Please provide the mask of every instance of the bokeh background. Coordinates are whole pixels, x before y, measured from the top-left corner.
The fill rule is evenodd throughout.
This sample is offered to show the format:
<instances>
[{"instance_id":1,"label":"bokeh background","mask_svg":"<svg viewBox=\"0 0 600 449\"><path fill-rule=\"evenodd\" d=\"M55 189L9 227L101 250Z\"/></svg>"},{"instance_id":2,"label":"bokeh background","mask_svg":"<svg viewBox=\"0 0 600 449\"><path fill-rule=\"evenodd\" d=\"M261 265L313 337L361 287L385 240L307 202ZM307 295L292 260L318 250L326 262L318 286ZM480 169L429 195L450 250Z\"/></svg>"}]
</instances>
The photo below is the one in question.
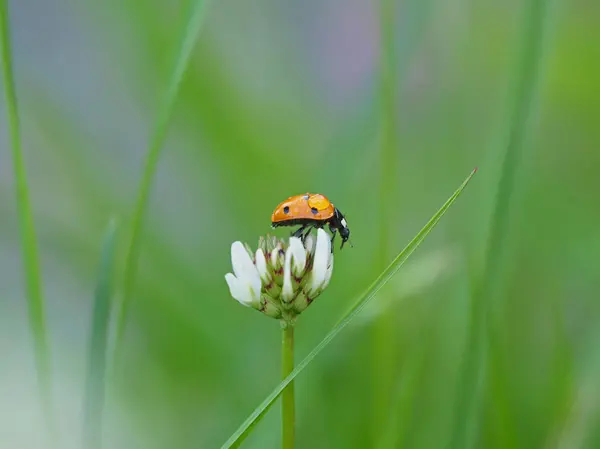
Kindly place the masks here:
<instances>
[{"instance_id":1,"label":"bokeh background","mask_svg":"<svg viewBox=\"0 0 600 449\"><path fill-rule=\"evenodd\" d=\"M360 0L213 0L177 101L151 195L141 250L140 268L127 329L123 358L108 384L104 442L106 448L218 448L279 382L279 324L230 298L224 275L230 270L230 244L237 239L255 245L259 236L270 232L270 215L277 202L305 190L324 193L347 215L354 247L336 251L335 271L329 288L300 318L296 332L297 359L304 357L473 169L480 169L465 193L376 301L296 379L298 448L600 448L600 200L600 2L585 0L547 2L539 66L527 119L515 124L525 131L514 169L514 186L501 221L502 243L488 247L504 155L519 98L511 89L526 38L522 38L527 1L407 0L387 2ZM149 138L192 4L182 0L11 0L9 4L24 148L39 242L52 352L56 403L63 447L80 447L82 395L92 299L102 237L110 217L117 214L123 224L118 254L122 255ZM0 447L46 448L37 395L34 359L28 325L5 107L0 111ZM248 448L274 448L280 446L279 409L276 405L242 446Z\"/></svg>"}]
</instances>

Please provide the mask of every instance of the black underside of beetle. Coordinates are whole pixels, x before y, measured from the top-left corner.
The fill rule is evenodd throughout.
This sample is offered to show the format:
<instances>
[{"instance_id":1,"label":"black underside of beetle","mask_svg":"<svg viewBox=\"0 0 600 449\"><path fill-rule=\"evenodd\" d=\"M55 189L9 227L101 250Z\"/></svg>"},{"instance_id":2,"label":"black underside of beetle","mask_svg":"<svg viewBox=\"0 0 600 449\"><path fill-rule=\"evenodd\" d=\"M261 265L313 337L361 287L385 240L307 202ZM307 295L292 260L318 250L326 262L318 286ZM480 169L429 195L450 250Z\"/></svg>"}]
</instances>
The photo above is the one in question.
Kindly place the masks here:
<instances>
[{"instance_id":1,"label":"black underside of beetle","mask_svg":"<svg viewBox=\"0 0 600 449\"><path fill-rule=\"evenodd\" d=\"M330 220L323 220L307 219L293 219L282 221L276 222L272 222L272 227L292 226L303 225L310 225L317 228L323 227Z\"/></svg>"},{"instance_id":2,"label":"black underside of beetle","mask_svg":"<svg viewBox=\"0 0 600 449\"><path fill-rule=\"evenodd\" d=\"M272 228L287 226L300 226L296 231L292 233L292 236L301 238L304 243L312 228L322 228L328 224L329 228L332 233L331 242L332 243L331 250L333 254L333 242L339 229L342 240L341 249L349 237L349 231L346 226L342 226L343 215L336 210L336 212L333 217L324 220L306 219L308 218L286 220L272 223Z\"/></svg>"}]
</instances>

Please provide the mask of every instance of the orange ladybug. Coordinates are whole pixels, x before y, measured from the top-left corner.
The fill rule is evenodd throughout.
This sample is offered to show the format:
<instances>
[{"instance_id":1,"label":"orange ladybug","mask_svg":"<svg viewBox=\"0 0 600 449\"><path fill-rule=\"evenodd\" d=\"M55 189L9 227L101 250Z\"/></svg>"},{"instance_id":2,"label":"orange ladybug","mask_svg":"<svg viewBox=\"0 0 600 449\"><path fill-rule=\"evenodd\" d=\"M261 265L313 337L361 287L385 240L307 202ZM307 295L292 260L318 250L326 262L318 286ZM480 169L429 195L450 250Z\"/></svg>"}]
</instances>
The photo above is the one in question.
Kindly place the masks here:
<instances>
[{"instance_id":1,"label":"orange ladybug","mask_svg":"<svg viewBox=\"0 0 600 449\"><path fill-rule=\"evenodd\" d=\"M329 228L333 235L331 240L332 244L336 235L336 231L339 231L342 241L340 248L343 248L345 242L349 240L350 232L343 214L330 202L328 198L321 194L304 193L306 194L291 196L276 207L272 214L271 220L273 228L283 226L293 226L300 225L300 228L293 233L293 237L301 237L303 241L308 235L312 227L317 228L321 228L328 224ZM306 229L306 234L302 234Z\"/></svg>"}]
</instances>

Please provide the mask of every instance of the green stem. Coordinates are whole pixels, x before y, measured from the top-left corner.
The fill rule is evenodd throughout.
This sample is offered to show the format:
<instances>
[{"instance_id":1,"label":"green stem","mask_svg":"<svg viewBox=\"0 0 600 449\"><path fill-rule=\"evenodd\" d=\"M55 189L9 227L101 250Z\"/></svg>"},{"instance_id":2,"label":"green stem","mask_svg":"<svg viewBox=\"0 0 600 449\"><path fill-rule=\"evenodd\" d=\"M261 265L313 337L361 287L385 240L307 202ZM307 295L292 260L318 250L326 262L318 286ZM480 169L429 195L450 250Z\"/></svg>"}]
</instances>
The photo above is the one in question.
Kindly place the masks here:
<instances>
[{"instance_id":1,"label":"green stem","mask_svg":"<svg viewBox=\"0 0 600 449\"><path fill-rule=\"evenodd\" d=\"M43 410L50 437L51 445L56 443L57 436L55 432L52 392L51 367L51 360L46 325L44 301L42 291L38 252L34 224L29 197L27 178L21 143L18 105L13 74L8 11L8 5L6 0L0 0L0 59L1 63L9 133L12 153L21 243L22 258L24 266L26 294L29 312L29 326L33 337L36 368Z\"/></svg>"},{"instance_id":2,"label":"green stem","mask_svg":"<svg viewBox=\"0 0 600 449\"><path fill-rule=\"evenodd\" d=\"M380 41L379 94L381 121L381 138L379 198L383 205L379 222L379 245L378 252L379 260L378 269L382 270L388 265L390 257L390 225L393 221L391 208L385 206L394 203L397 181L396 168L397 164L398 144L396 129L398 114L396 103L398 87L398 72L395 66L395 16L396 4L395 0L380 0L379 6L380 18ZM373 338L373 397L373 441L377 441L381 428L381 424L387 415L390 404L389 393L393 383L392 370L394 358L394 345L389 343L395 339L393 316L383 313L376 321Z\"/></svg>"},{"instance_id":3,"label":"green stem","mask_svg":"<svg viewBox=\"0 0 600 449\"><path fill-rule=\"evenodd\" d=\"M294 384L292 380L282 393L282 449L294 449L295 427L295 409ZM290 324L284 324L282 331L282 379L285 379L294 370L294 326Z\"/></svg>"}]
</instances>

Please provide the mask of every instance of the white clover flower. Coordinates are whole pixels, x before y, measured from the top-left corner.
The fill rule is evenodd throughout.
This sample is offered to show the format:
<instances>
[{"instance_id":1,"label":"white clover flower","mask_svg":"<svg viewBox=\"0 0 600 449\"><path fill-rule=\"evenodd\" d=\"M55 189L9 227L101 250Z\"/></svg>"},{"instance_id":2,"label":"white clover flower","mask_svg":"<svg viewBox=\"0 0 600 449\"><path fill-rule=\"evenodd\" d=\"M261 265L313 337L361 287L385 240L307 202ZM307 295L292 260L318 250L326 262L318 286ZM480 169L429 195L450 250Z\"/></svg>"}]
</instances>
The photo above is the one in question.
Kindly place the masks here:
<instances>
[{"instance_id":1,"label":"white clover flower","mask_svg":"<svg viewBox=\"0 0 600 449\"><path fill-rule=\"evenodd\" d=\"M333 256L329 235L322 229L318 229L316 239L310 235L303 241L296 237L290 237L287 244L283 240L268 236L259 240L259 247L255 253L247 246L238 241L233 243L231 249L231 257L234 274L230 273L225 275L232 297L244 305L258 310L271 317L291 321L309 306L314 299L327 287L331 278L333 267Z\"/></svg>"},{"instance_id":2,"label":"white clover flower","mask_svg":"<svg viewBox=\"0 0 600 449\"><path fill-rule=\"evenodd\" d=\"M241 242L233 242L231 249L231 258L233 270L235 274L228 273L225 277L230 289L231 295L242 304L249 307L255 307L259 300L261 288L261 281L259 273L256 267Z\"/></svg>"}]
</instances>

